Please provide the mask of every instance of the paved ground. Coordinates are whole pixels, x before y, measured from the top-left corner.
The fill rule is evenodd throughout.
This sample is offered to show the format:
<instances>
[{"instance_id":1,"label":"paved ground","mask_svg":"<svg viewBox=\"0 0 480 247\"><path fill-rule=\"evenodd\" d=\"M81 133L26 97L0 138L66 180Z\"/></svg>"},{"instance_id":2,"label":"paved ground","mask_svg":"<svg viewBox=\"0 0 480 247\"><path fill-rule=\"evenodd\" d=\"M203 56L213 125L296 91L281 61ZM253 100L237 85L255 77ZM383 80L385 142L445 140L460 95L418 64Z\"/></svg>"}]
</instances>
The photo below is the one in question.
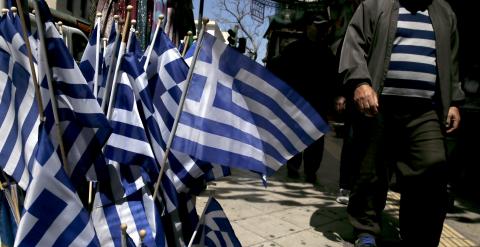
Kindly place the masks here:
<instances>
[{"instance_id":1,"label":"paved ground","mask_svg":"<svg viewBox=\"0 0 480 247\"><path fill-rule=\"evenodd\" d=\"M332 135L328 135L326 139L326 148L321 168L318 173L320 183L316 186L304 183L302 179L296 180L286 178L286 168L280 169L269 181L269 186L265 188L256 176L240 171L234 171L232 176L216 182L208 186L208 190L197 199L197 211L201 213L209 194L213 194L221 204L243 246L273 247L278 246L352 246L353 238L352 231L347 219L346 206L339 204L335 201L338 185L338 171L341 140ZM454 213L448 215L444 228L441 246L480 246L480 218L479 209L465 201L457 201ZM399 195L390 191L384 219L383 246L395 246L398 241L398 205Z\"/></svg>"}]
</instances>

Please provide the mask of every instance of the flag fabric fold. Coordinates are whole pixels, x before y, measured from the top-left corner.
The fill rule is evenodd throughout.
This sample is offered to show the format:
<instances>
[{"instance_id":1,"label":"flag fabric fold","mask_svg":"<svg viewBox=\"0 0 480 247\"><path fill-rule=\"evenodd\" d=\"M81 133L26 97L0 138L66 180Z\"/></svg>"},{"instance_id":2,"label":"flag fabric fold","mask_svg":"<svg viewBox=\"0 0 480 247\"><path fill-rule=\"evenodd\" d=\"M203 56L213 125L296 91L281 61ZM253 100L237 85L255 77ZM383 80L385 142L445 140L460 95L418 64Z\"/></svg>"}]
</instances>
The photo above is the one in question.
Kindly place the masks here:
<instances>
[{"instance_id":1,"label":"flag fabric fold","mask_svg":"<svg viewBox=\"0 0 480 247\"><path fill-rule=\"evenodd\" d=\"M14 22L19 23L18 16L8 15L3 15L0 19L0 117L0 159L0 167L9 175L13 177L21 188L25 190L28 186L31 178L27 168L33 164L34 159L33 155L37 145L38 136L39 114L38 104L35 100L34 86L29 63L26 46L22 36Z\"/></svg>"},{"instance_id":2,"label":"flag fabric fold","mask_svg":"<svg viewBox=\"0 0 480 247\"><path fill-rule=\"evenodd\" d=\"M309 103L285 83L276 77L259 64L236 51L211 35L205 32L198 58L195 67L191 84L173 143L172 148L205 161L250 170L267 175L271 175L283 165L289 158L302 151L314 141L322 136L330 128Z\"/></svg>"},{"instance_id":3,"label":"flag fabric fold","mask_svg":"<svg viewBox=\"0 0 480 247\"><path fill-rule=\"evenodd\" d=\"M35 155L35 161L30 170L33 178L26 193L24 204L24 212L20 221L15 239L15 246L48 246L69 245L74 244L78 246L99 246L98 240L90 218L63 168L62 164L43 124L40 127L38 146Z\"/></svg>"},{"instance_id":4,"label":"flag fabric fold","mask_svg":"<svg viewBox=\"0 0 480 247\"><path fill-rule=\"evenodd\" d=\"M212 197L208 200L204 214L199 223L193 244L192 246L221 247L240 247L242 246L235 233L223 209L219 203L216 199Z\"/></svg>"},{"instance_id":5,"label":"flag fabric fold","mask_svg":"<svg viewBox=\"0 0 480 247\"><path fill-rule=\"evenodd\" d=\"M140 246L141 242L139 231L146 230L146 235L143 241L143 246L165 246L165 235L160 217L160 213L157 208L150 193L146 187L143 188L122 198L115 195L115 187L108 184L101 184L99 190L96 194L92 213L92 217L97 234L100 242L100 246L121 246L121 224L127 224L127 234L134 244L133 246Z\"/></svg>"},{"instance_id":6,"label":"flag fabric fold","mask_svg":"<svg viewBox=\"0 0 480 247\"><path fill-rule=\"evenodd\" d=\"M148 80L148 84L142 86L139 92L143 105L150 136L152 141L153 150L158 161L161 162L164 156L164 152L173 124L175 115L177 111L182 92L186 84L186 79L188 71L188 67L178 51L163 31L160 29L156 38L152 42L152 53L149 61L146 61L147 65L146 73ZM179 192L200 193L199 188L203 188L206 176L214 179L230 174L228 169L219 167L218 165L212 164L195 159L186 154L171 150L168 160L169 166L165 173L170 179ZM217 170L222 170L222 172L210 172L212 169Z\"/></svg>"},{"instance_id":7,"label":"flag fabric fold","mask_svg":"<svg viewBox=\"0 0 480 247\"><path fill-rule=\"evenodd\" d=\"M100 18L97 18L94 28L92 31L91 36L84 51L80 62L79 67L84 77L92 92L99 89L103 81L103 71L102 67L103 61L103 56L101 46L102 46L100 34ZM97 88L94 87L95 81L97 82ZM100 95L97 90L97 99L99 95ZM98 54L96 53L98 48Z\"/></svg>"},{"instance_id":8,"label":"flag fabric fold","mask_svg":"<svg viewBox=\"0 0 480 247\"><path fill-rule=\"evenodd\" d=\"M172 170L168 169L162 178L162 197L158 198L161 204L165 205L165 215L161 218L165 226L171 226L164 228L170 244L184 246L184 239L189 239L193 231L193 227L198 220L198 216L195 209L192 196L188 194L178 191L172 178L174 176L166 176L166 174L173 174ZM122 59L120 67L122 72L120 75L121 78L128 78L135 94L138 100L138 105L141 106L141 117L147 131L157 164L161 162L155 151L156 140L163 140L159 130L161 128L155 118L152 114L159 114L152 109L154 109L150 94L147 89L148 83L147 77L136 56L132 53L126 53ZM157 181L158 170L156 174L149 171L149 175L152 181ZM183 164L176 160L179 165ZM201 188L204 189L201 183Z\"/></svg>"},{"instance_id":9,"label":"flag fabric fold","mask_svg":"<svg viewBox=\"0 0 480 247\"><path fill-rule=\"evenodd\" d=\"M58 103L58 112L60 119L60 125L67 158L68 174L75 186L79 186L85 178L86 173L93 164L105 165L101 158L101 150L111 133L111 127L91 90L52 22L48 21L45 24L45 29L47 54L43 54L39 50L39 57L47 58L53 75L54 92ZM54 146L58 147L57 135L54 124L53 112L46 74L46 64L39 65L39 72L40 82L46 120L46 128L49 132ZM41 12L49 17L48 7Z\"/></svg>"}]
</instances>

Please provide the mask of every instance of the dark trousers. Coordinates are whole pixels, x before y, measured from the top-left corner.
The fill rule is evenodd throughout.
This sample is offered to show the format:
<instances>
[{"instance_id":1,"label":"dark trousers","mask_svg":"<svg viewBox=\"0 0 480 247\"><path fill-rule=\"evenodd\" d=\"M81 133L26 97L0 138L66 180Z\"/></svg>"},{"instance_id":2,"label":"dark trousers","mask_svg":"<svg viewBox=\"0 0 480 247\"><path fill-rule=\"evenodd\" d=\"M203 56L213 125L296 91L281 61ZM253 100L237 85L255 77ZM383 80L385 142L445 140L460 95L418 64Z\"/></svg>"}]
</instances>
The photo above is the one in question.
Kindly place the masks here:
<instances>
[{"instance_id":1,"label":"dark trousers","mask_svg":"<svg viewBox=\"0 0 480 247\"><path fill-rule=\"evenodd\" d=\"M321 160L322 162L324 147L325 137L323 136L314 142L303 151L304 173L307 179L316 180L316 173L320 166ZM289 159L287 163L287 169L292 172L298 172L302 163L302 152Z\"/></svg>"},{"instance_id":2,"label":"dark trousers","mask_svg":"<svg viewBox=\"0 0 480 247\"><path fill-rule=\"evenodd\" d=\"M345 121L344 130L343 142L340 159L339 187L343 189L351 190L352 186L356 173L358 169L358 165L355 161L354 157L356 157L354 153L356 149L353 145L353 132L352 127L350 122Z\"/></svg>"},{"instance_id":3,"label":"dark trousers","mask_svg":"<svg viewBox=\"0 0 480 247\"><path fill-rule=\"evenodd\" d=\"M396 164L396 170L398 171L401 195L400 208L400 233L405 246L438 246L446 214L447 202L446 176L445 171L446 165L444 137L437 114L432 110L421 113L405 113L385 108L375 117L371 118L360 116L355 121L353 126L355 153L359 162L359 172L351 191L349 204L347 209L351 223L357 233L367 232L376 235L380 234L381 214L385 206L388 189L389 169L393 168L392 164Z\"/></svg>"}]
</instances>

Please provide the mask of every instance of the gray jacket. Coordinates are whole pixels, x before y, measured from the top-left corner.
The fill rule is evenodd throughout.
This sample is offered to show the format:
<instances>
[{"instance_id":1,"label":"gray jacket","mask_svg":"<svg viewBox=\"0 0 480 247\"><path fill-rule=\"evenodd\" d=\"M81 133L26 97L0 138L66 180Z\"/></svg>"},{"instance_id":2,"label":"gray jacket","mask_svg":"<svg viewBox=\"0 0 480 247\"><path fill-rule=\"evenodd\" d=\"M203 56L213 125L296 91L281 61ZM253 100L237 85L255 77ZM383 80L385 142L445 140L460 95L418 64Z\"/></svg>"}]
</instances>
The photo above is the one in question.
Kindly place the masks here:
<instances>
[{"instance_id":1,"label":"gray jacket","mask_svg":"<svg viewBox=\"0 0 480 247\"><path fill-rule=\"evenodd\" d=\"M361 82L368 82L380 94L382 90L384 81L388 70L393 43L395 37L398 15L399 4L398 0L365 0L358 8L352 18L345 35L338 71L344 75L344 84L351 85L356 85ZM428 9L436 37L436 51L438 79L443 116L445 119L450 106L464 100L464 96L459 79L458 66L458 46L459 46L456 16L448 4L443 0L433 0Z\"/></svg>"}]
</instances>

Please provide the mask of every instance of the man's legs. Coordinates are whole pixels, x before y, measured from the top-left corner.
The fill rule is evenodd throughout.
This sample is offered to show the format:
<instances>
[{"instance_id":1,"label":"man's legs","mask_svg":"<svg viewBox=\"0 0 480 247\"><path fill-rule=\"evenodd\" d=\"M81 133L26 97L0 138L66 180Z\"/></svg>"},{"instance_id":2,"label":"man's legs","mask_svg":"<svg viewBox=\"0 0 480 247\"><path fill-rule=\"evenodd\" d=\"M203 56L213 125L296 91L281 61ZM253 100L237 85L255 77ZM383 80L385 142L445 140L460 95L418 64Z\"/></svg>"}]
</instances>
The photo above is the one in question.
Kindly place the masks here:
<instances>
[{"instance_id":1,"label":"man's legs","mask_svg":"<svg viewBox=\"0 0 480 247\"><path fill-rule=\"evenodd\" d=\"M406 163L399 162L398 166L402 174L400 182L401 191L400 214L400 232L405 246L422 246L429 247L438 246L446 213L448 202L446 171L446 162L444 138L437 115L434 111L430 111L410 122L407 126L407 133L410 138L409 149L409 157L406 157Z\"/></svg>"},{"instance_id":2,"label":"man's legs","mask_svg":"<svg viewBox=\"0 0 480 247\"><path fill-rule=\"evenodd\" d=\"M354 145L356 149L354 153L354 159L359 165L350 196L349 203L347 209L350 221L356 234L368 233L376 236L380 234L381 228L380 229L381 214L385 206L388 187L388 182L387 173L388 169L384 160L386 149L384 133L384 125L382 113L375 117L371 117L360 116L354 121L353 138Z\"/></svg>"}]
</instances>

